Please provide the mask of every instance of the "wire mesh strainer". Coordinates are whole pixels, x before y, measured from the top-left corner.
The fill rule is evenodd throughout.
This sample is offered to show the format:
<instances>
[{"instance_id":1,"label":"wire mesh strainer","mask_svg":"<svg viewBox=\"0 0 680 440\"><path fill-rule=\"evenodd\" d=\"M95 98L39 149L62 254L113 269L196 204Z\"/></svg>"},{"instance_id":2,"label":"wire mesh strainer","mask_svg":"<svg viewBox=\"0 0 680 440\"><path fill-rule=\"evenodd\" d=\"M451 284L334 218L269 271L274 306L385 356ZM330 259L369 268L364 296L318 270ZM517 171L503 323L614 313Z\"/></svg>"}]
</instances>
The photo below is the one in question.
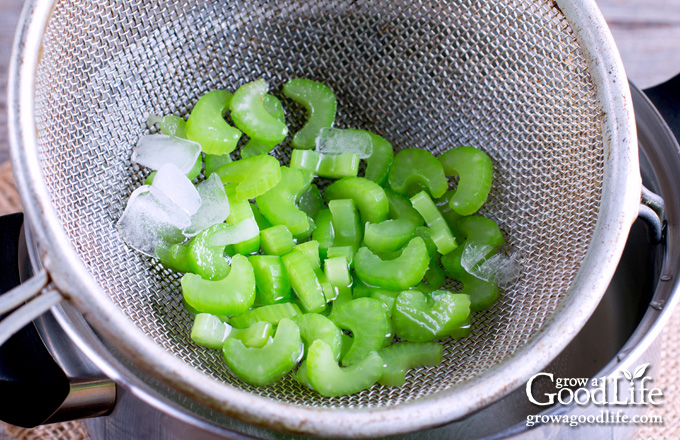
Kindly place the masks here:
<instances>
[{"instance_id":1,"label":"wire mesh strainer","mask_svg":"<svg viewBox=\"0 0 680 440\"><path fill-rule=\"evenodd\" d=\"M623 70L601 16L591 2L576 5L544 0L382 1L215 1L28 1L15 52L10 97L14 163L21 191L46 267L56 287L83 313L106 341L143 370L203 404L246 421L288 431L335 436L369 436L411 431L459 418L499 399L547 364L569 342L595 308L615 268L639 202L640 188L632 110ZM446 343L442 365L410 372L405 387L393 389L377 386L352 396L324 398L299 386L290 376L273 386L255 389L231 377L218 353L190 343L190 317L182 306L178 276L125 246L114 227L131 192L142 183L148 171L130 163L129 157L150 113L187 115L200 95L214 88L236 89L240 84L265 77L279 96L282 83L293 77L311 78L329 84L338 96L337 126L364 128L380 133L399 149L418 146L437 154L464 143L484 149L494 161L494 186L483 214L497 221L521 262L520 278L491 310L474 315L471 337ZM305 122L304 110L285 100L287 122L293 133ZM284 163L290 157L288 148L274 151Z\"/></svg>"}]
</instances>

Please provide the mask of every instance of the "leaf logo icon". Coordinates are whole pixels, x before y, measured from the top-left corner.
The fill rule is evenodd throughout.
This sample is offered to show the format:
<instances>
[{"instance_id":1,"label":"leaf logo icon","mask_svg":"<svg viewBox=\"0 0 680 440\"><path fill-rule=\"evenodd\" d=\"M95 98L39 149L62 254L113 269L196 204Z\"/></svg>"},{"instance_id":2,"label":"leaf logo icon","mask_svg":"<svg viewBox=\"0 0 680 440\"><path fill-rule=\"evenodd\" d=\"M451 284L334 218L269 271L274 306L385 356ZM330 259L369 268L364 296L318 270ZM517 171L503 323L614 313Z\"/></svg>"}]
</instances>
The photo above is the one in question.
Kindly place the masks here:
<instances>
[{"instance_id":1,"label":"leaf logo icon","mask_svg":"<svg viewBox=\"0 0 680 440\"><path fill-rule=\"evenodd\" d=\"M647 363L637 366L633 374L626 370L622 368L621 372L626 379L630 382L630 386L634 384L634 380L643 377L647 369L651 364Z\"/></svg>"},{"instance_id":2,"label":"leaf logo icon","mask_svg":"<svg viewBox=\"0 0 680 440\"><path fill-rule=\"evenodd\" d=\"M633 377L630 372L624 369L621 370L621 371L625 378L631 382L632 384L633 378Z\"/></svg>"},{"instance_id":3,"label":"leaf logo icon","mask_svg":"<svg viewBox=\"0 0 680 440\"><path fill-rule=\"evenodd\" d=\"M637 379L643 377L644 374L647 369L650 365L650 363L646 363L641 365L636 368L633 377L633 379Z\"/></svg>"}]
</instances>

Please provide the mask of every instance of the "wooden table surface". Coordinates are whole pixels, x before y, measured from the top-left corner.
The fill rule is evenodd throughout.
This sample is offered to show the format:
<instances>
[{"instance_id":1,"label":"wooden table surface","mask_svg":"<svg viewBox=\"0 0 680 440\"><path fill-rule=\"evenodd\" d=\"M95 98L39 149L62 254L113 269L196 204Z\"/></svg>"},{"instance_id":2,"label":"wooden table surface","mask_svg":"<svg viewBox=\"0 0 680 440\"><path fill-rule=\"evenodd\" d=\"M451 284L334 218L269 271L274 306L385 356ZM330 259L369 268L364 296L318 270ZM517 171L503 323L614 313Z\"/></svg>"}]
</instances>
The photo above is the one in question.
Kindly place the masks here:
<instances>
[{"instance_id":1,"label":"wooden table surface","mask_svg":"<svg viewBox=\"0 0 680 440\"><path fill-rule=\"evenodd\" d=\"M629 78L639 87L644 88L662 82L680 72L680 0L596 0L606 18L620 51ZM0 163L8 159L6 101L7 70L14 32L23 1L17 0L0 0Z\"/></svg>"}]
</instances>

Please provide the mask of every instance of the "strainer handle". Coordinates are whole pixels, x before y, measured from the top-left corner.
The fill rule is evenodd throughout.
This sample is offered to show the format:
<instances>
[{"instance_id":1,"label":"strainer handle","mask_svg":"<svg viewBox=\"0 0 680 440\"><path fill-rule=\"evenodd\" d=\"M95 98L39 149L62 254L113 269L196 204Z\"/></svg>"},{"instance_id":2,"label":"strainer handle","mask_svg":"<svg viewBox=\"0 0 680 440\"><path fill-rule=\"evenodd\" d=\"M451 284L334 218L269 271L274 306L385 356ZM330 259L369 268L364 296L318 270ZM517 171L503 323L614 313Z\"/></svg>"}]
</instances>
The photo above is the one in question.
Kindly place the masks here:
<instances>
[{"instance_id":1,"label":"strainer handle","mask_svg":"<svg viewBox=\"0 0 680 440\"><path fill-rule=\"evenodd\" d=\"M41 316L42 328L50 338L45 343L37 326L30 322L64 298L56 289L41 293L49 283L49 275L44 269L21 284L20 268L25 260L25 242L22 236L23 214L15 214L0 217L0 311L0 397L0 420L19 426L32 427L40 424L108 414L115 403L116 390L113 382L85 360L80 359L73 349L68 349L69 339L63 334L51 314ZM49 328L49 317L55 322ZM14 310L11 314L3 316L6 312Z\"/></svg>"},{"instance_id":2,"label":"strainer handle","mask_svg":"<svg viewBox=\"0 0 680 440\"><path fill-rule=\"evenodd\" d=\"M664 202L662 198L645 187L644 185L642 188L641 201L640 203L638 217L646 222L650 228L650 233L652 240L652 242L656 244L662 242L665 224L664 223Z\"/></svg>"},{"instance_id":3,"label":"strainer handle","mask_svg":"<svg viewBox=\"0 0 680 440\"><path fill-rule=\"evenodd\" d=\"M678 142L680 142L680 74L679 74L665 82L642 91L652 103ZM659 196L650 191L643 186L639 217L644 220L651 226L656 242L661 241L663 233L664 223L664 208L663 199Z\"/></svg>"}]
</instances>

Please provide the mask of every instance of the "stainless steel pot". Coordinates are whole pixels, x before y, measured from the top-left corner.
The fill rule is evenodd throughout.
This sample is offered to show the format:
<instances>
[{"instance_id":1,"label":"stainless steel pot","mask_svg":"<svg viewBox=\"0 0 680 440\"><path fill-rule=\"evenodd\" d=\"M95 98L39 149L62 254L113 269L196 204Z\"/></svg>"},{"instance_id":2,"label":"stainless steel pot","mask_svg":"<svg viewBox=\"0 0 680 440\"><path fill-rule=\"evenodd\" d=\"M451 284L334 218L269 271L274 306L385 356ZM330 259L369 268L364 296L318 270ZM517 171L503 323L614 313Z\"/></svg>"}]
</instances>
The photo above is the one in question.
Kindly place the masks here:
<instances>
[{"instance_id":1,"label":"stainless steel pot","mask_svg":"<svg viewBox=\"0 0 680 440\"><path fill-rule=\"evenodd\" d=\"M572 339L594 309L612 275L638 207L640 191L631 107L621 65L602 19L592 3L527 1L517 5L443 3L434 8L416 3L353 6L349 3L327 4L320 10L292 3L276 6L287 21L257 21L254 15L240 15L238 6L187 8L183 2L157 10L142 2L113 11L100 23L100 4L28 2L19 36L12 80L12 112L15 166L44 267L33 282L41 287L51 278L59 288L34 300L35 311L45 309L65 296L95 325L106 346L77 333L66 318L83 321L66 305L60 318L74 340L115 379L125 367L139 376L138 381L158 380L172 388L166 396L178 406L202 404L216 421L236 417L248 422L293 432L342 436L386 435L421 429L461 418L496 401L546 365ZM124 144L140 134L128 130L143 119L139 106L158 111L178 99L187 105L200 92L217 84L211 62L196 71L189 55L201 56L202 44L221 55L246 56L244 71L229 71L221 81L232 86L267 65L267 73L281 79L270 54L263 55L248 31L266 25L266 45L295 53L293 34L303 28L302 48L324 48L328 53L317 58L284 58L291 70L317 76L322 67L343 93L357 92L365 107L386 118L383 127L403 145L424 140L438 152L442 124L452 136L492 145L501 180L487 214L497 218L528 256L521 282L504 296L496 310L477 316L479 333L459 346L449 342L443 366L409 382L396 396L384 390L371 391L340 401L323 401L286 381L279 389L246 391L228 375L217 377L213 356L187 348L181 332L168 327L189 319L179 308L160 304L172 301L172 281L159 287L168 294L159 302L150 286L164 281L152 263L130 253L108 227L116 206L104 209L102 203L118 200L145 171L125 166ZM397 93L387 99L365 87L381 82L418 89L447 116L451 102L472 106L460 124L424 117L440 113L415 107ZM389 49L412 40L418 34L416 76L373 78L369 75L392 70L342 69L352 59L405 63L412 52ZM201 84L180 97L139 94L152 86L168 87L168 73ZM436 124L414 134L398 130L404 122ZM440 96L438 68L444 68L443 84L464 94ZM225 30L240 52L233 54L214 30ZM355 29L364 29L375 44L363 47ZM451 44L441 44L449 29L469 29L470 35L450 34ZM547 125L536 119L532 104L553 119ZM356 112L348 111L340 123L365 125L367 121L351 119ZM248 9L271 19L266 2ZM536 25L529 30L512 28L526 18ZM334 60L339 69L315 65L314 60ZM91 39L87 29L101 25L106 31ZM351 48L336 59L333 55L349 40ZM482 354L471 363L458 352ZM509 72L521 74L514 83L519 89L506 80ZM492 124L501 114L508 118L506 125ZM188 39L186 24L201 37ZM496 91L509 89L517 103ZM237 31L218 24L238 21ZM538 131L516 131L517 123ZM205 76L186 75L185 66ZM254 61L247 58L249 49L258 54ZM640 208L643 214L654 217L648 208ZM397 108L396 120L387 110ZM354 50L368 50L358 58ZM78 150L64 148L70 141ZM456 54L438 52L456 48Z\"/></svg>"}]
</instances>

